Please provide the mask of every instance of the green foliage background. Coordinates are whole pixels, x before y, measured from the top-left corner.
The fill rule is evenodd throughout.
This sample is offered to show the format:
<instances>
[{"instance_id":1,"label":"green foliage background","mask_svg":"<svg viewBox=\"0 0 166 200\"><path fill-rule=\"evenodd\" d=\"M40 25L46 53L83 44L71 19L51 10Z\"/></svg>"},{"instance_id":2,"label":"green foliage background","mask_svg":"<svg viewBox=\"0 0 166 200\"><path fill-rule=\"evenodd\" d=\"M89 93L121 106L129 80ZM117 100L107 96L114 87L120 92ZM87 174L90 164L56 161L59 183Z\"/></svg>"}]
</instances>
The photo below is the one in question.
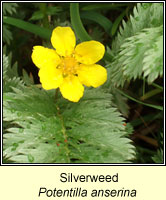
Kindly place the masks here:
<instances>
[{"instance_id":1,"label":"green foliage background","mask_svg":"<svg viewBox=\"0 0 166 200\"><path fill-rule=\"evenodd\" d=\"M141 3L136 4L126 3L127 4L111 3L104 4L98 3L73 3L69 4L59 3L54 4L40 3L27 4L26 9L23 9L25 3L3 3L3 10L4 20L3 29L4 33L3 78L3 149L4 163L147 163L152 162L159 163L163 163L162 94L163 58L163 3ZM78 103L72 103L62 98L60 94L56 95L54 90L46 91L41 88L30 57L32 47L39 43L51 48L49 41L52 29L59 25L62 26L71 26L74 30L76 34L78 42L94 39L104 43L107 50L101 64L107 68L108 72L108 82L101 87L97 88L86 88L84 96ZM161 127L157 132L151 131L148 136L144 135L138 137L152 145L155 149L148 146L143 146L134 142L133 138L139 134L135 131L138 125L143 126L148 126L152 122L157 127ZM132 104L127 102L127 98L137 103L138 109L145 108L145 114L138 119L132 120L130 116ZM129 83L135 81L132 85L140 83L139 79L143 79L143 83L141 87L143 94L140 99L134 96L135 88L131 87ZM25 48L25 58L22 59L16 55L16 50L19 46ZM13 40L14 35L19 32L24 40L20 42L18 38L16 44ZM29 73L26 67L30 62L32 67ZM110 10L114 11L116 18L110 16ZM32 41L32 46L31 44L28 52L28 41ZM153 98L151 101L144 102L143 99ZM30 35L24 36L23 31L31 33ZM18 17L17 10L23 10ZM140 88L136 87L137 93L140 94ZM38 42L38 36L44 39ZM145 94L145 85L148 90ZM159 94L159 98L154 97Z\"/></svg>"}]
</instances>

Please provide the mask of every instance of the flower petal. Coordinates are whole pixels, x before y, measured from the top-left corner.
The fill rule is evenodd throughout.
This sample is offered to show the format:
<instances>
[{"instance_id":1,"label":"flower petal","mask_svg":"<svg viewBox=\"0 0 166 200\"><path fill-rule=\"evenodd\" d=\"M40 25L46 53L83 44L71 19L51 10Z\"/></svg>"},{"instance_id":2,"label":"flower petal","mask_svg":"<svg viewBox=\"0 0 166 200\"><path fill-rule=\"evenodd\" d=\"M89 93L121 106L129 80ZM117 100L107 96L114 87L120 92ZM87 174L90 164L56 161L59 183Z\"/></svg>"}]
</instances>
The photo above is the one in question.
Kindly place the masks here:
<instances>
[{"instance_id":1,"label":"flower petal","mask_svg":"<svg viewBox=\"0 0 166 200\"><path fill-rule=\"evenodd\" d=\"M75 57L77 61L83 64L87 64L89 65L94 64L100 60L104 55L105 51L105 49L104 44L103 46L100 42L94 41L86 41L88 42L83 42L77 45L75 49Z\"/></svg>"},{"instance_id":2,"label":"flower petal","mask_svg":"<svg viewBox=\"0 0 166 200\"><path fill-rule=\"evenodd\" d=\"M107 79L107 72L105 68L97 64L91 65L85 65L81 64L78 70L77 69L78 77L81 83L89 87L90 86L92 86L96 88L97 87L103 84L104 84Z\"/></svg>"},{"instance_id":3,"label":"flower petal","mask_svg":"<svg viewBox=\"0 0 166 200\"><path fill-rule=\"evenodd\" d=\"M55 67L60 63L60 59L55 50L46 48L41 46L34 46L33 49L32 56L32 60L37 67L40 68L50 65L54 65Z\"/></svg>"},{"instance_id":4,"label":"flower petal","mask_svg":"<svg viewBox=\"0 0 166 200\"><path fill-rule=\"evenodd\" d=\"M76 40L75 35L74 33L70 27L59 27L59 26L57 27L53 30L51 38L51 42L53 46L56 50L57 53L62 56L70 56L72 54L76 44Z\"/></svg>"},{"instance_id":5,"label":"flower petal","mask_svg":"<svg viewBox=\"0 0 166 200\"><path fill-rule=\"evenodd\" d=\"M64 98L68 99L69 100L74 102L78 102L83 95L84 91L84 87L83 86L80 82L78 78L79 77L74 76L70 76L65 78L64 79L64 80L61 86L60 85L60 90Z\"/></svg>"},{"instance_id":6,"label":"flower petal","mask_svg":"<svg viewBox=\"0 0 166 200\"><path fill-rule=\"evenodd\" d=\"M40 78L40 82L42 83L42 87L47 90L58 88L62 83L63 82L63 78L61 70L57 69L53 66L49 65L51 66L43 67L40 69L38 74Z\"/></svg>"}]
</instances>

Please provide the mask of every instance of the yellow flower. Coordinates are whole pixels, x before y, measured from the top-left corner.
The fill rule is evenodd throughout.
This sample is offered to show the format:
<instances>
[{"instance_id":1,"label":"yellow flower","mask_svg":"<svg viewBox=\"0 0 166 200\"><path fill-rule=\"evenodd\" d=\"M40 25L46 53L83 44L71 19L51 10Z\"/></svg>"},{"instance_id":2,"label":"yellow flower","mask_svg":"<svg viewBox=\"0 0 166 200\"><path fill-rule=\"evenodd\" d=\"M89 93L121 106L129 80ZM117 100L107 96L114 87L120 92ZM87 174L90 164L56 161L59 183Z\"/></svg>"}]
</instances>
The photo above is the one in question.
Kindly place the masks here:
<instances>
[{"instance_id":1,"label":"yellow flower","mask_svg":"<svg viewBox=\"0 0 166 200\"><path fill-rule=\"evenodd\" d=\"M105 48L100 42L94 41L88 41L80 43L76 47L76 39L74 33L70 27L57 27L53 30L51 38L51 42L55 50L47 48L40 46L34 46L33 48L32 59L35 65L39 68L39 72L40 82L42 83L42 87L47 90L59 88L63 97L69 100L74 102L78 102L83 95L84 91L84 86L82 85L88 86L97 87L103 84L107 79L107 73L106 69L98 64L94 64L102 58L105 52Z\"/></svg>"}]
</instances>

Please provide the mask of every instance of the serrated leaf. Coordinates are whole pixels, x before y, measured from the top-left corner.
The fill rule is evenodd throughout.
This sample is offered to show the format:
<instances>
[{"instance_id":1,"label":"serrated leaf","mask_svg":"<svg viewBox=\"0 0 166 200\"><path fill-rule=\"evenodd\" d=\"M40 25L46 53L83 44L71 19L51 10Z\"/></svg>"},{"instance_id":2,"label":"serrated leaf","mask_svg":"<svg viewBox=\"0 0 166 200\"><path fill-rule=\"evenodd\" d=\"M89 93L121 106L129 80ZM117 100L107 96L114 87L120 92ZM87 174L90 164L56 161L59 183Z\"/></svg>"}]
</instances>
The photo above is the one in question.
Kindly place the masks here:
<instances>
[{"instance_id":1,"label":"serrated leaf","mask_svg":"<svg viewBox=\"0 0 166 200\"><path fill-rule=\"evenodd\" d=\"M49 91L47 92L34 87L28 88L25 87L24 90L14 90L14 93L6 93L5 96L6 100L4 106L4 117L5 121L11 121L15 123L17 127L9 128L4 135L4 153L5 157L16 163L97 163L124 163L129 162L134 156L134 150L129 139L125 138L126 133L123 124L123 120L116 108L112 107L111 102L110 104L111 95L100 89L86 90L84 97L79 103L72 103L60 98L55 104L54 95L54 91Z\"/></svg>"},{"instance_id":2,"label":"serrated leaf","mask_svg":"<svg viewBox=\"0 0 166 200\"><path fill-rule=\"evenodd\" d=\"M163 35L156 37L156 41L152 44L151 48L149 48L145 54L145 56L143 60L143 65L144 77L147 77L148 82L151 83L157 78L159 77L157 76L162 76L163 74Z\"/></svg>"},{"instance_id":3,"label":"serrated leaf","mask_svg":"<svg viewBox=\"0 0 166 200\"><path fill-rule=\"evenodd\" d=\"M23 69L23 71L22 69L23 74L22 78L26 85L30 85L34 84L34 80L32 75L30 74L29 76L27 72L25 72L27 71Z\"/></svg>"},{"instance_id":4,"label":"serrated leaf","mask_svg":"<svg viewBox=\"0 0 166 200\"><path fill-rule=\"evenodd\" d=\"M161 149L157 151L157 152L152 158L154 162L160 164L158 163L163 163L163 150Z\"/></svg>"},{"instance_id":5,"label":"serrated leaf","mask_svg":"<svg viewBox=\"0 0 166 200\"><path fill-rule=\"evenodd\" d=\"M126 41L121 47L121 52L118 54L120 55L119 60L120 61L123 68L123 74L131 80L132 78L135 79L139 77L141 77L143 72L145 77L148 76L148 79L147 79L149 83L153 82L158 76L163 74L163 46L162 48L163 38L162 31L163 27L162 26L160 27L145 29L136 35L126 39Z\"/></svg>"},{"instance_id":6,"label":"serrated leaf","mask_svg":"<svg viewBox=\"0 0 166 200\"><path fill-rule=\"evenodd\" d=\"M22 88L24 85L23 81L18 77L17 68L18 68L17 63L17 61L11 68L11 55L12 57L11 53L9 56L3 55L3 90L4 94L6 92L11 92L13 91L12 87L14 88L18 87L16 88Z\"/></svg>"},{"instance_id":7,"label":"serrated leaf","mask_svg":"<svg viewBox=\"0 0 166 200\"><path fill-rule=\"evenodd\" d=\"M44 13L43 15L42 11L35 11L32 16L29 20L39 20L44 18Z\"/></svg>"},{"instance_id":8,"label":"serrated leaf","mask_svg":"<svg viewBox=\"0 0 166 200\"><path fill-rule=\"evenodd\" d=\"M128 22L122 21L123 27L124 28L120 27L120 32L117 36L113 42L112 46L112 50L114 55L114 61L107 66L110 67L110 71L111 77L110 76L111 83L117 86L123 86L125 82L134 79L144 76L147 77L148 82L151 83L157 78L163 74L162 68L163 64L162 62L163 54L162 42L163 38L162 28L163 22L163 4L159 3L141 3L143 4L138 3L136 8L135 6L133 12L133 16L130 16L130 20Z\"/></svg>"},{"instance_id":9,"label":"serrated leaf","mask_svg":"<svg viewBox=\"0 0 166 200\"><path fill-rule=\"evenodd\" d=\"M3 15L6 15L8 12L11 16L13 13L16 13L16 9L18 6L18 4L16 3L10 3L12 2L9 3L3 2Z\"/></svg>"},{"instance_id":10,"label":"serrated leaf","mask_svg":"<svg viewBox=\"0 0 166 200\"><path fill-rule=\"evenodd\" d=\"M9 45L12 39L13 39L11 31L10 31L8 26L7 25L3 25L3 42L5 42Z\"/></svg>"}]
</instances>

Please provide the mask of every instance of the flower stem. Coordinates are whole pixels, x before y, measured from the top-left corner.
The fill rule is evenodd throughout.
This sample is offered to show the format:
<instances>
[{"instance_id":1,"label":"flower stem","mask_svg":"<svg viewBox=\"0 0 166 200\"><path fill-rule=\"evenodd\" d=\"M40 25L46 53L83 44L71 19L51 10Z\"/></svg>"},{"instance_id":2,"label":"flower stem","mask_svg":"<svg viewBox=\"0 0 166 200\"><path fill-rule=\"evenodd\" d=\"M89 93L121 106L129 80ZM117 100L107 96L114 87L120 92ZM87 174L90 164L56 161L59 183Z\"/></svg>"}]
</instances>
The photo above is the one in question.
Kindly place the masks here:
<instances>
[{"instance_id":1,"label":"flower stem","mask_svg":"<svg viewBox=\"0 0 166 200\"><path fill-rule=\"evenodd\" d=\"M55 102L57 100L58 96L59 88L57 88L55 94Z\"/></svg>"}]
</instances>

